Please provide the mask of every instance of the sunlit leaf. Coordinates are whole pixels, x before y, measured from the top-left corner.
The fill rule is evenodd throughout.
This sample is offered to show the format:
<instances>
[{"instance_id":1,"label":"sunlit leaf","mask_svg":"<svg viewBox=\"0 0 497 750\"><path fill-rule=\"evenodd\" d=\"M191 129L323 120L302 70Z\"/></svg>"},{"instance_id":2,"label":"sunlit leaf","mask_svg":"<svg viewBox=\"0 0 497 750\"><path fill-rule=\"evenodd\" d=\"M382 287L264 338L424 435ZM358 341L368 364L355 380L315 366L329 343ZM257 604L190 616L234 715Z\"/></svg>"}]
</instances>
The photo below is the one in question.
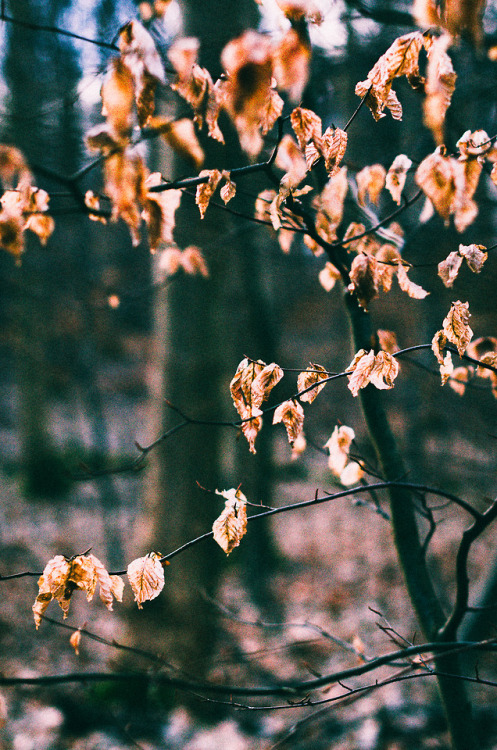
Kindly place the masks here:
<instances>
[{"instance_id":1,"label":"sunlit leaf","mask_svg":"<svg viewBox=\"0 0 497 750\"><path fill-rule=\"evenodd\" d=\"M352 428L345 425L336 425L331 436L324 446L329 451L328 465L333 474L339 477L343 471L348 461L350 449L355 436L355 432Z\"/></svg>"},{"instance_id":2,"label":"sunlit leaf","mask_svg":"<svg viewBox=\"0 0 497 750\"><path fill-rule=\"evenodd\" d=\"M406 292L411 298L418 299L423 299L430 294L419 285L416 284L409 279L407 269L401 262L397 266L397 277L399 285L402 291Z\"/></svg>"},{"instance_id":3,"label":"sunlit leaf","mask_svg":"<svg viewBox=\"0 0 497 750\"><path fill-rule=\"evenodd\" d=\"M74 631L71 635L69 640L70 644L74 650L76 655L79 656L79 648L81 640L81 632L79 629Z\"/></svg>"},{"instance_id":4,"label":"sunlit leaf","mask_svg":"<svg viewBox=\"0 0 497 750\"><path fill-rule=\"evenodd\" d=\"M397 376L399 369L398 361L388 352L380 351L376 356L373 349L369 353L362 349L355 356L352 362L347 369L349 381L348 387L354 396L357 396L360 389L365 387L370 383L379 389L391 389L394 385L394 381Z\"/></svg>"},{"instance_id":5,"label":"sunlit leaf","mask_svg":"<svg viewBox=\"0 0 497 750\"><path fill-rule=\"evenodd\" d=\"M299 393L316 384L316 386L305 393L299 395L300 401L312 403L320 392L325 387L326 383L321 383L321 381L326 380L329 376L327 370L323 367L312 362L309 367L298 375L297 384Z\"/></svg>"},{"instance_id":6,"label":"sunlit leaf","mask_svg":"<svg viewBox=\"0 0 497 750\"><path fill-rule=\"evenodd\" d=\"M394 202L400 205L401 195L405 184L407 173L413 162L404 154L401 154L396 156L386 175L385 186L390 193Z\"/></svg>"},{"instance_id":7,"label":"sunlit leaf","mask_svg":"<svg viewBox=\"0 0 497 750\"><path fill-rule=\"evenodd\" d=\"M356 174L356 179L358 187L358 200L361 205L365 205L365 198L367 194L371 202L377 204L380 195L382 190L385 185L386 171L384 167L380 164L376 164L364 167L361 171Z\"/></svg>"},{"instance_id":8,"label":"sunlit leaf","mask_svg":"<svg viewBox=\"0 0 497 750\"><path fill-rule=\"evenodd\" d=\"M225 497L225 507L221 515L217 518L212 527L214 539L228 556L234 548L238 546L247 529L246 499L242 492L238 489L231 489L231 490L215 493Z\"/></svg>"},{"instance_id":9,"label":"sunlit leaf","mask_svg":"<svg viewBox=\"0 0 497 750\"><path fill-rule=\"evenodd\" d=\"M318 276L320 284L327 292L331 291L334 287L337 280L341 278L341 275L337 268L330 262L326 262L325 267L320 271Z\"/></svg>"},{"instance_id":10,"label":"sunlit leaf","mask_svg":"<svg viewBox=\"0 0 497 750\"><path fill-rule=\"evenodd\" d=\"M222 175L220 171L216 169L210 170L203 170L199 173L199 177L208 177L208 181L204 183L197 185L195 201L199 208L201 218L203 219L211 198L215 191L222 177Z\"/></svg>"},{"instance_id":11,"label":"sunlit leaf","mask_svg":"<svg viewBox=\"0 0 497 750\"><path fill-rule=\"evenodd\" d=\"M290 444L293 444L303 429L304 416L304 412L301 404L294 399L290 399L279 405L275 411L273 417L273 425L282 422L285 426Z\"/></svg>"},{"instance_id":12,"label":"sunlit leaf","mask_svg":"<svg viewBox=\"0 0 497 750\"><path fill-rule=\"evenodd\" d=\"M164 587L164 570L160 560L160 556L154 552L150 552L146 556L136 559L129 564L127 570L127 574L138 608L142 608L143 602L152 600L158 596Z\"/></svg>"},{"instance_id":13,"label":"sunlit leaf","mask_svg":"<svg viewBox=\"0 0 497 750\"><path fill-rule=\"evenodd\" d=\"M459 355L463 355L473 335L473 333L469 325L469 319L471 316L469 310L469 302L456 301L452 303L451 308L443 323L443 332L449 342L453 343L457 347Z\"/></svg>"},{"instance_id":14,"label":"sunlit leaf","mask_svg":"<svg viewBox=\"0 0 497 750\"><path fill-rule=\"evenodd\" d=\"M264 400L267 400L274 386L282 379L284 374L282 369L277 364L273 362L262 369L253 380L251 386L251 402L254 407L259 408Z\"/></svg>"}]
</instances>

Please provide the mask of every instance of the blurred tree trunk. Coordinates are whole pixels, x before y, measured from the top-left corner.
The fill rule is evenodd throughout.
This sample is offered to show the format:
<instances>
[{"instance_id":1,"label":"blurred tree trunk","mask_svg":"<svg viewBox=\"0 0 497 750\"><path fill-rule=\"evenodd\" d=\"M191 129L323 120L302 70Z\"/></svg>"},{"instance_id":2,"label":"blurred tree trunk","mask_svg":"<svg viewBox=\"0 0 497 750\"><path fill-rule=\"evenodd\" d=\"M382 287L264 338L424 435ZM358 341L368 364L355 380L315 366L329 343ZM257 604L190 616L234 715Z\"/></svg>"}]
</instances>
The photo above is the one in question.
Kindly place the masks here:
<instances>
[{"instance_id":1,"label":"blurred tree trunk","mask_svg":"<svg viewBox=\"0 0 497 750\"><path fill-rule=\"evenodd\" d=\"M244 354L258 358L274 356L273 322L261 276L263 269L262 248L251 223L233 217L211 205L203 222L191 195L185 194L178 214L175 237L180 247L196 244L203 250L209 267L210 279L179 274L157 294L152 385L155 411L154 435L162 434L180 419L164 402L164 398L198 420L237 419L227 386ZM257 456L252 456L243 437L235 449L235 435L225 427L190 425L153 450L149 479L149 537L155 550L166 553L210 529L223 506L221 501L199 488L197 483L211 490L241 485L251 501L267 503L271 479L268 437L260 434ZM183 668L198 675L205 674L213 647L215 610L200 593L214 595L225 563L225 554L210 540L173 559L166 571L165 593L149 606L151 628L166 627L174 647L174 661ZM184 0L184 34L201 38L201 64L206 66L215 78L220 72L219 56L223 46L233 37L257 23L258 11L252 0L245 0L235 5L226 0L207 3L197 0ZM267 531L259 526L247 538L255 588L260 592L272 554ZM246 163L236 138L225 121L226 148L205 139L206 167L232 167ZM143 637L143 613L136 623L138 638ZM170 167L161 165L164 174L170 174ZM186 173L184 163L176 172Z\"/></svg>"},{"instance_id":2,"label":"blurred tree trunk","mask_svg":"<svg viewBox=\"0 0 497 750\"><path fill-rule=\"evenodd\" d=\"M54 34L43 34L8 23L6 27L7 46L4 70L8 91L8 118L1 137L21 149L31 167L38 164L68 173L77 161L79 153L79 133L74 108L67 104L79 77L79 69L75 60L75 52L68 42ZM22 463L27 489L37 494L51 495L65 488L66 483L60 462L51 443L47 402L47 392L50 375L47 363L47 348L52 334L50 326L55 316L54 295L59 283L61 270L52 273L57 261L52 250L48 254L31 233L27 231L25 252L22 263L13 277L17 291L13 304L16 322L16 346ZM61 0L42 6L33 0L10 0L9 13L15 18L57 25L57 18L68 6L67 0Z\"/></svg>"}]
</instances>

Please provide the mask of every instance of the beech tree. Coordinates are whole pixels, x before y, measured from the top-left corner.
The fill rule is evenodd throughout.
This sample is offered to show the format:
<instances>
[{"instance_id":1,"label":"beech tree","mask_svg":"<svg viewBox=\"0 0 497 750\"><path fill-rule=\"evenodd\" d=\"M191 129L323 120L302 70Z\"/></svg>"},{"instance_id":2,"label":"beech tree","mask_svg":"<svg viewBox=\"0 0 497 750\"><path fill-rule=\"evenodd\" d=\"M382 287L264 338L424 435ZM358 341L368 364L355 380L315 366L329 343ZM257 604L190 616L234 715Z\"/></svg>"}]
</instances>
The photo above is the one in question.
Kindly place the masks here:
<instances>
[{"instance_id":1,"label":"beech tree","mask_svg":"<svg viewBox=\"0 0 497 750\"><path fill-rule=\"evenodd\" d=\"M167 16L169 2L140 2L139 15L117 30L110 59L101 75L102 122L86 131L85 142L93 158L81 172L49 174L69 189L84 220L125 224L136 247L145 235L162 285L196 275L198 283L179 296L182 315L201 335L199 362L172 377L170 356L164 385L167 408L178 420L145 445L137 441L135 461L103 470L105 475L142 468L150 458L163 463L168 503L178 486L177 515L163 505L164 527L174 517L174 530L150 537L161 541L109 571L98 549L53 554L42 571L6 570L0 581L36 576L39 586L32 609L37 630L59 608L69 618L73 599L84 594L90 602L98 591L101 602L111 612L129 589L139 610L162 597L171 603L176 630L193 615L180 609L192 606L188 566L190 550L200 548L199 582L214 595L216 573L208 564L218 545L232 560L267 519L284 513L303 514L313 507L351 497L387 522L409 603L420 629L417 637L383 625L396 648L368 658L360 641L343 648L354 656L333 672L290 679L249 674L227 681L212 679L194 664L205 644L191 643L178 669L56 673L32 677L2 674L0 686L45 685L72 682L109 682L170 687L232 709L293 711L353 700L398 681L436 682L452 748L469 750L492 742L479 731L477 696L496 687L491 660L496 645L487 608L495 605L495 562L490 560L481 603L472 584L471 553L497 517L497 503L476 485L461 492L411 473L411 452L395 419L395 392L409 388L415 365L423 369L423 377L463 401L476 391L483 404L479 429L493 439L489 418L497 392L497 337L482 314L471 318L497 246L477 235L477 217L497 184L497 131L492 116L477 124L449 120L466 51L492 65L497 55L485 38L484 3L422 0L389 15L411 29L396 36L354 84L355 109L338 112L337 125L308 105L313 33L326 22L326 12L311 0L276 0L280 34L258 32L254 10L238 18L244 28L222 27L218 71L203 66L199 39L179 34L163 55L154 40L154 23ZM228 279L233 245L208 253L199 240L189 243L189 226L176 226L176 214L194 191L196 226L209 221L214 210L239 213L265 228L284 254L302 252L315 259L315 286L340 302L349 320L350 340L340 340L340 370L319 357L287 367L248 347L264 346L264 336L239 333L239 361L221 390L225 369L210 352L211 341L229 321L210 321L221 279ZM289 451L299 461L310 449L306 426L310 416L340 384L341 408L352 416L329 425L328 439L320 448L336 490L316 489L313 497L262 508L257 474L264 468L256 457L265 434L284 429ZM37 169L20 149L7 143L0 149L1 204L0 245L22 268L30 251L26 238L33 234L48 247L55 224L50 191L38 186ZM419 145L405 134L405 148L387 163L356 159L355 129L367 119L371 141L384 120L403 134L403 99L415 96L421 114ZM248 458L242 473L255 472L251 483L239 477L232 488L196 486L194 481L218 482L220 431L242 444ZM444 590L430 551L433 539L444 534L443 518L455 513L464 523L453 559L450 590ZM71 645L77 653L85 637L125 651L127 647L68 621ZM164 151L160 171L151 171L141 146L153 140ZM384 326L381 303L391 295L398 310L399 330ZM187 434L202 427L212 429L204 452L197 442L190 456ZM390 21L379 7L350 2L350 7L378 22ZM178 98L173 116L165 116L155 102L165 90ZM102 170L102 190L83 191L81 179L92 170ZM174 153L190 164L189 174L163 174ZM431 244L425 260L411 257L417 231ZM199 388L201 405L195 413L182 397L181 379L186 393ZM429 303L434 319L419 327L410 324ZM184 439L168 474L167 448ZM215 499L215 504L188 504L188 494ZM140 647L161 666L154 641ZM217 272L212 301L202 283ZM169 309L173 328L180 325L174 299ZM158 608L161 624L168 633L168 608ZM194 609L193 621L204 616L205 602ZM64 29L38 26L40 32L62 34ZM427 385L419 408L429 409ZM185 3L199 15L205 4ZM1 10L4 22L23 24ZM375 676L388 664L390 676ZM211 242L216 233L215 219L210 225ZM202 302L194 311L196 289ZM127 649L138 657L137 643Z\"/></svg>"}]
</instances>

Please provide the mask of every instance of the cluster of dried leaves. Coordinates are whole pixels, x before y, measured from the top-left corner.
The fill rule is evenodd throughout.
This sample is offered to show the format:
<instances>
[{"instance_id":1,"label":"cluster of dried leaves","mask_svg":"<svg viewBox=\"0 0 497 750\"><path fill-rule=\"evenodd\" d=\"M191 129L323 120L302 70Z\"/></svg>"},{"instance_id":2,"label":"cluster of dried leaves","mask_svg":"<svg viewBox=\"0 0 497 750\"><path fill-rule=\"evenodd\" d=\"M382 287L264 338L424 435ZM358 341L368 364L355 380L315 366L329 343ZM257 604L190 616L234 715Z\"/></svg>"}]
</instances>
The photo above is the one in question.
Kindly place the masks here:
<instances>
[{"instance_id":1,"label":"cluster of dried leaves","mask_svg":"<svg viewBox=\"0 0 497 750\"><path fill-rule=\"evenodd\" d=\"M219 114L224 110L234 123L243 149L252 157L259 153L263 145L263 136L270 131L283 109L283 101L276 89L286 92L294 103L300 99L308 79L311 53L306 22L319 23L323 19L310 2L303 0L288 2L277 0L282 13L290 20L290 27L276 43L263 34L250 30L228 43L222 52L221 61L225 74L214 83L208 70L198 64L199 41L192 38L183 39L174 44L169 52L169 58L178 76L172 86L192 107L196 124L201 128L206 125L209 136L223 143L224 137L218 123Z\"/></svg>"},{"instance_id":2,"label":"cluster of dried leaves","mask_svg":"<svg viewBox=\"0 0 497 750\"><path fill-rule=\"evenodd\" d=\"M64 619L68 614L72 595L77 589L85 591L88 602L92 600L98 583L100 598L109 610L112 610L114 598L121 603L124 589L124 581L120 576L109 574L102 562L92 554L87 553L68 559L61 555L57 555L48 562L38 582L39 592L33 606L34 619L37 629L45 611L52 600L56 600L64 613ZM131 562L128 567L127 574L137 605L140 609L143 602L153 599L158 596L164 586L164 571L158 554L152 552Z\"/></svg>"},{"instance_id":3,"label":"cluster of dried leaves","mask_svg":"<svg viewBox=\"0 0 497 750\"><path fill-rule=\"evenodd\" d=\"M68 614L73 593L77 590L83 590L88 601L92 601L98 584L100 599L111 612L114 600L122 602L125 583L121 576L109 573L101 561L90 552L70 558L58 554L48 561L38 581L39 591L32 608L37 629L45 612L51 601L57 601L66 619ZM247 520L246 507L247 501L239 488L216 493L225 498L225 508L213 525L213 538L228 555L237 546L246 532ZM165 586L164 567L168 562L161 562L161 556L154 551L132 561L127 568L127 576L138 608L142 608L143 603L155 599ZM77 651L81 635L77 636L73 635L71 642Z\"/></svg>"},{"instance_id":4,"label":"cluster of dried leaves","mask_svg":"<svg viewBox=\"0 0 497 750\"><path fill-rule=\"evenodd\" d=\"M5 189L0 201L1 206L0 215L0 246L19 260L24 249L24 232L28 229L38 236L41 243L45 245L55 226L53 218L47 214L49 205L49 196L45 191L33 186L33 178L21 152L14 147L6 145L0 145L0 178Z\"/></svg>"},{"instance_id":5,"label":"cluster of dried leaves","mask_svg":"<svg viewBox=\"0 0 497 750\"><path fill-rule=\"evenodd\" d=\"M452 303L451 308L444 320L442 329L436 332L432 341L432 349L439 363L442 385L448 382L455 392L462 396L465 392L466 385L472 377L476 376L490 380L493 394L497 399L497 339L491 336L478 338L471 342L474 333L469 325L470 314L468 302L457 301ZM454 367L450 350L443 352L448 343L455 345L460 356L465 354L478 362L476 368L472 365Z\"/></svg>"},{"instance_id":6,"label":"cluster of dried leaves","mask_svg":"<svg viewBox=\"0 0 497 750\"><path fill-rule=\"evenodd\" d=\"M255 453L255 440L262 427L262 402L267 400L273 388L282 378L284 374L282 368L274 362L268 365L261 360L250 360L246 358L240 362L230 385L230 391L234 405L242 419L241 429L249 444L251 453ZM298 395L282 402L274 409L273 424L283 423L286 429L289 443L294 446L303 435L304 411L302 403L312 403L328 382L330 374L322 365L311 363L307 369L299 373L297 380ZM375 354L372 349L369 353L361 349L356 355L346 371L348 375L348 386L353 396L357 396L360 389L365 387L370 383L379 389L392 388L400 367L393 354L396 348L394 337L391 342L390 351L382 350ZM384 337L385 346L390 345ZM302 450L300 444L296 450Z\"/></svg>"}]
</instances>

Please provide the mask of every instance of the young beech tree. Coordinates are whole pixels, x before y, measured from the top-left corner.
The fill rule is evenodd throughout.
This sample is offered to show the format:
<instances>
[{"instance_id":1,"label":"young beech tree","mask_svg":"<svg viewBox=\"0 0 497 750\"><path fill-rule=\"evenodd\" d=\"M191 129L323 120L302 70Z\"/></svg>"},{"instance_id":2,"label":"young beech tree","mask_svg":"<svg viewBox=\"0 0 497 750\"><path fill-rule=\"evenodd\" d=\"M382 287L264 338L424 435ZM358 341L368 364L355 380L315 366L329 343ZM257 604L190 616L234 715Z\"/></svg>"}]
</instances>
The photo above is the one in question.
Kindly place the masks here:
<instances>
[{"instance_id":1,"label":"young beech tree","mask_svg":"<svg viewBox=\"0 0 497 750\"><path fill-rule=\"evenodd\" d=\"M497 395L497 340L490 331L479 331L476 339L470 326L472 301L457 293L429 337L406 349L399 348L395 331L385 330L372 319L376 299L398 286L409 304L423 305L428 293L416 280L416 271L405 250L404 219L423 202L422 223L435 215L460 234L473 224L479 212L478 186L497 184L497 135L478 129L462 131L456 143L449 142L445 133L446 116L459 81L451 55L460 43L482 45L482 2L415 2L411 10L419 28L398 36L355 84L356 110L342 114L343 127L325 126L320 116L302 102L310 71L311 53L310 30L324 20L313 0L276 0L285 32L275 39L249 28L226 42L220 54L221 76L199 64L199 42L190 36L177 39L167 53L175 78L167 84L163 62L145 25L134 19L119 30L115 53L105 73L101 91L104 122L87 132L87 143L103 171L104 191L81 195L77 175L66 180L90 219L125 221L136 244L145 227L151 252L159 253L160 267L168 274L207 275L206 257L199 246L175 244L175 214L187 191L194 191L199 223L213 210L212 200L228 206L245 183L256 175L261 189L253 207L244 199L245 212L276 234L284 253L300 237L309 251L323 260L318 282L328 291L341 286L353 340L340 372L330 372L324 361L302 366L290 396L279 400L280 381L292 378L277 362L266 362L240 342L241 361L228 386L237 415L224 424L243 434L248 452L256 455L262 432L282 423L295 454L305 451L304 425L307 413L337 379L346 379L350 400L359 399L375 459L358 453L353 425L336 424L326 445L331 472L346 489L264 512L252 512L242 486L218 492L225 508L203 533L172 550L148 551L129 563L126 570L108 572L94 552L51 558L40 576L33 611L37 628L53 599L67 615L79 588L91 601L98 583L100 598L110 610L129 583L139 609L167 588L167 566L193 546L218 544L228 555L245 542L247 527L257 534L259 520L284 512L297 512L342 496L388 496L392 536L406 589L424 640L331 674L273 684L222 684L163 673L138 675L143 684L153 680L222 701L266 695L308 706L325 702L329 686L393 663L412 679L426 677L437 681L453 748L468 750L481 746L471 708L471 688L488 684L474 668L464 671L460 653L495 649L490 627L478 633L479 641L462 641L458 636L473 602L468 562L473 544L497 517L497 503L483 498L477 506L445 489L410 480L409 469L396 440L388 408L390 390L404 387L399 373L403 360L422 350L432 350L432 368L439 368L442 387L452 387L464 398L465 388L487 386ZM46 242L53 228L49 194L37 188L23 154L9 146L1 147L0 169L4 189L0 219L0 243L21 262L27 230ZM357 118L370 110L372 132L380 119L391 118L402 128L402 100L410 85L422 102L424 125L435 143L415 163L412 153L398 153L391 163L347 163ZM456 554L450 602L440 592L426 554L433 533L443 533L434 520L434 502L449 501L468 522ZM491 249L474 241L456 244L432 269L438 283L450 289L464 267L474 274L485 273ZM174 180L149 170L135 145L156 136L196 165L190 176ZM230 126L235 129L247 163L205 165L199 132L222 146ZM180 423L140 450L137 464L174 434L194 424L220 424L218 414L186 415ZM171 120L155 112L155 93L170 86L189 114ZM167 3L141 3L144 23L166 12ZM0 677L2 685L42 683L44 678ZM95 674L90 679L138 679L131 674ZM380 217L377 206L387 194L394 206ZM83 679L83 675L55 675L45 678L52 682ZM83 631L75 629L71 642L77 648Z\"/></svg>"}]
</instances>

